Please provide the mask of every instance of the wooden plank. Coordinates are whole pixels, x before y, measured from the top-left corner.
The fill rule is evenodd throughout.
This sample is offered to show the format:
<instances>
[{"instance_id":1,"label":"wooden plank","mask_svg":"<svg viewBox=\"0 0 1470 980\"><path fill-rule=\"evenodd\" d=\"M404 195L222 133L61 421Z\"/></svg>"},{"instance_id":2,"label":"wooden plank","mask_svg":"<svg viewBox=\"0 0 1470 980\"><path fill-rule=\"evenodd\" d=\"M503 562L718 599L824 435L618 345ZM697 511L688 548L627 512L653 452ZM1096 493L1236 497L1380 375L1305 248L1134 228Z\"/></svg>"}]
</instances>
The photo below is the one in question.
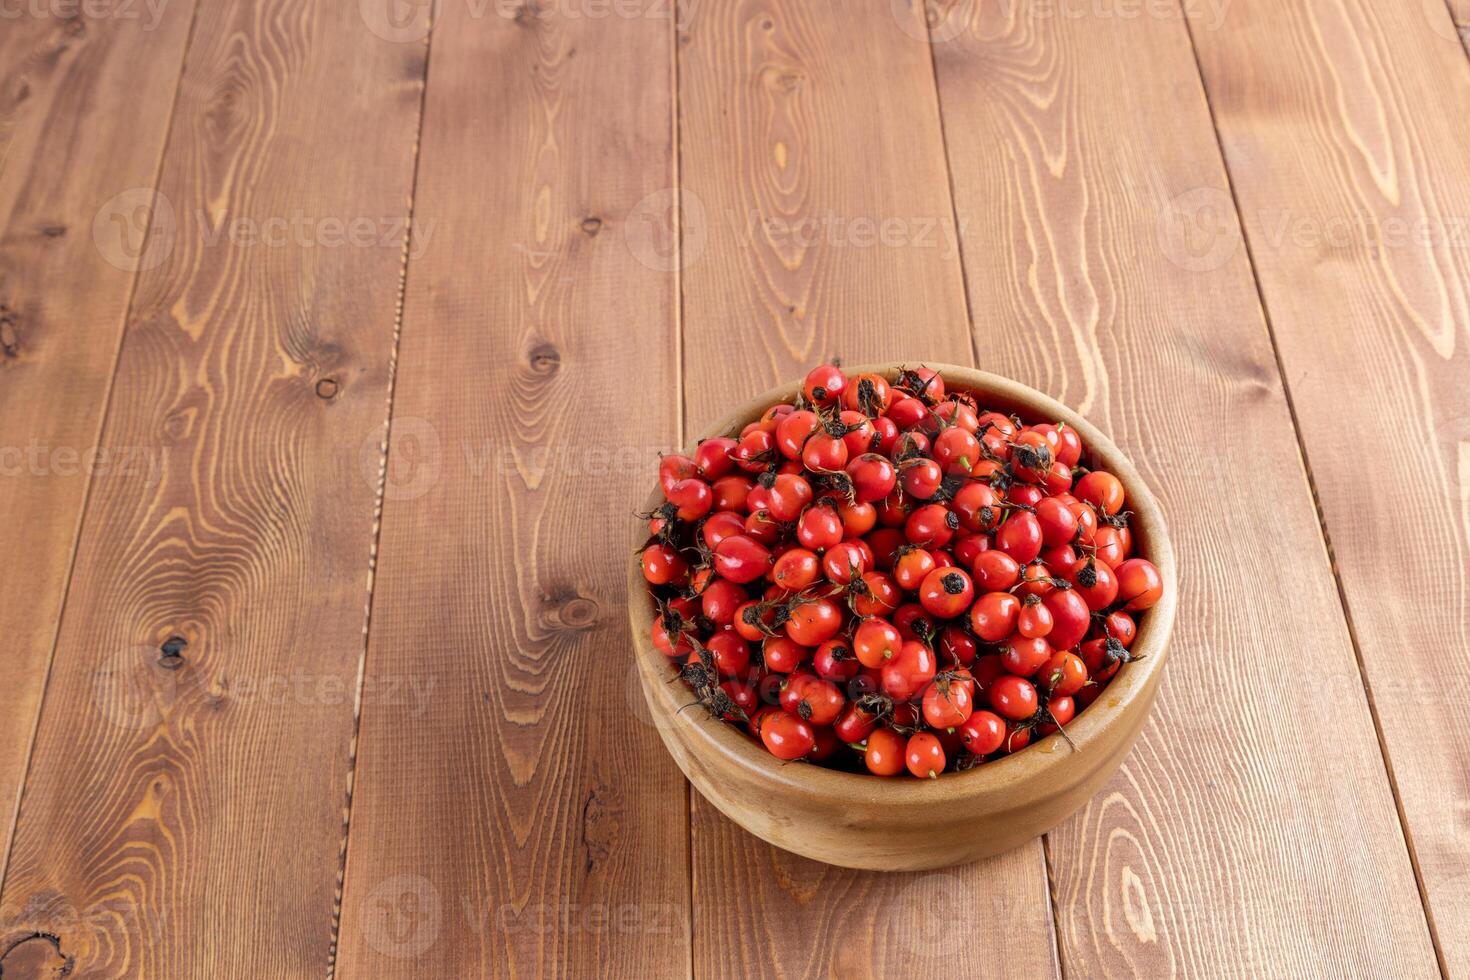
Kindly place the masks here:
<instances>
[{"instance_id":1,"label":"wooden plank","mask_svg":"<svg viewBox=\"0 0 1470 980\"><path fill-rule=\"evenodd\" d=\"M1068 975L1433 975L1436 969L1424 915L1296 445L1293 428L1192 56L1186 26L1179 17L1023 16L991 5L936 49L938 78L963 244L977 343L985 365L1054 394L1108 429L1160 494L1172 529L1185 589L1165 688L1137 748L1116 777L1079 815L1049 835L1063 968ZM1268 38L1224 40L1229 29L1210 36L1241 48L1232 76L1239 92L1264 83L1244 55ZM1283 142L1302 138L1285 116L1275 124Z\"/></svg>"},{"instance_id":2,"label":"wooden plank","mask_svg":"<svg viewBox=\"0 0 1470 980\"><path fill-rule=\"evenodd\" d=\"M156 252L147 252L121 353L102 444L145 449L161 461L152 481L96 480L87 508L4 888L6 941L35 929L55 933L77 976L240 977L320 975L326 965L340 865L353 713L352 692L361 658L378 457L375 428L383 419L403 244L400 232L410 189L424 46L390 44L364 29L355 4L240 1L201 9L158 186L173 218L155 208ZM120 66L105 81L133 90ZM133 49L130 70L146 59Z\"/></svg>"},{"instance_id":3,"label":"wooden plank","mask_svg":"<svg viewBox=\"0 0 1470 980\"><path fill-rule=\"evenodd\" d=\"M1198 35L1200 58L1295 410L1441 953L1450 976L1470 974L1470 755L1470 686L1464 682L1464 652L1470 648L1470 229L1470 119L1470 63L1410 6L1349 2L1275 10L1232 10L1221 33Z\"/></svg>"},{"instance_id":4,"label":"wooden plank","mask_svg":"<svg viewBox=\"0 0 1470 980\"><path fill-rule=\"evenodd\" d=\"M410 268L390 452L395 468L432 463L436 478L387 496L367 677L416 677L434 689L434 708L365 701L349 845L339 974L347 977L688 976L690 923L686 791L651 724L628 723L643 703L632 664L625 610L632 513L642 508L656 471L656 453L679 439L675 255L662 237L675 176L671 6L650 0L604 17L585 17L580 6L525 8L520 19L473 18L473 5L444 4L434 34L415 222L435 238Z\"/></svg>"},{"instance_id":5,"label":"wooden plank","mask_svg":"<svg viewBox=\"0 0 1470 980\"><path fill-rule=\"evenodd\" d=\"M0 229L0 511L6 518L0 529L0 594L18 600L0 604L7 679L0 693L0 874L4 873L14 815L40 705L87 486L92 478L146 481L152 461L143 455L123 457L100 448L98 434L142 240L142 224L109 225L112 216L131 218L155 184L194 4L187 2L167 6L157 21L27 18L9 19L0 35Z\"/></svg>"},{"instance_id":6,"label":"wooden plank","mask_svg":"<svg viewBox=\"0 0 1470 980\"><path fill-rule=\"evenodd\" d=\"M732 404L837 354L853 363L892 360L972 362L965 305L930 62L920 11L879 3L808 4L784 0L744 0L725 4L690 4L683 8L680 107L686 224L684 290L686 405L692 438ZM885 976L921 970L928 976L974 976L1002 965L1017 976L1042 976L1056 970L1044 864L1039 842L996 860L946 872L882 875L834 868L780 851L748 835L697 796L693 802L695 973L700 976ZM952 942L954 921L985 943Z\"/></svg>"}]
</instances>

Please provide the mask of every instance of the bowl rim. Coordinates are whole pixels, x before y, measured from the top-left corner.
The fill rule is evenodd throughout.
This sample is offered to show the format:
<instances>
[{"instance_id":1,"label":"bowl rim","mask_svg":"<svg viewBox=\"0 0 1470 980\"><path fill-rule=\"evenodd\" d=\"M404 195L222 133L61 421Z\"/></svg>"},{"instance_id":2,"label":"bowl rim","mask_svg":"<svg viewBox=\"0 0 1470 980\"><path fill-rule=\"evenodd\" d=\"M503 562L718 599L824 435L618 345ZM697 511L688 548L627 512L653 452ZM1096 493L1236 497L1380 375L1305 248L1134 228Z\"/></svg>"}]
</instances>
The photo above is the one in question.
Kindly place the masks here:
<instances>
[{"instance_id":1,"label":"bowl rim","mask_svg":"<svg viewBox=\"0 0 1470 980\"><path fill-rule=\"evenodd\" d=\"M841 771L800 761L779 761L734 726L700 710L680 710L690 704L677 696L687 690L667 668L671 661L653 647L650 636L654 614L635 548L629 571L629 608L636 662L650 709L663 715L654 724L676 726L754 777L801 792L816 792L840 802L904 805L1003 794L1008 804L1023 805L1029 797L1054 792L1059 785L1081 781L1091 767L1067 765L1092 747L1095 753L1103 751L1102 738L1111 725L1118 724L1135 703L1148 704L1165 663L1178 600L1177 570L1172 545L1160 505L1134 465L1099 428L1049 395L1005 377L965 366L928 361L879 363L844 368L849 376L874 372L892 380L904 367L923 366L940 372L948 387L973 392L982 406L1065 423L1077 429L1089 453L1124 483L1139 555L1146 556L1160 572L1165 594L1143 619L1131 651L1140 658L1122 666L1102 696L1065 727L1076 751L1069 750L1056 732L1008 756L959 773L946 773L939 779L917 780ZM772 405L791 401L801 386L799 381L780 384L749 400L702 433L693 445L707 438L734 434ZM650 495L649 511L664 501L657 486Z\"/></svg>"}]
</instances>

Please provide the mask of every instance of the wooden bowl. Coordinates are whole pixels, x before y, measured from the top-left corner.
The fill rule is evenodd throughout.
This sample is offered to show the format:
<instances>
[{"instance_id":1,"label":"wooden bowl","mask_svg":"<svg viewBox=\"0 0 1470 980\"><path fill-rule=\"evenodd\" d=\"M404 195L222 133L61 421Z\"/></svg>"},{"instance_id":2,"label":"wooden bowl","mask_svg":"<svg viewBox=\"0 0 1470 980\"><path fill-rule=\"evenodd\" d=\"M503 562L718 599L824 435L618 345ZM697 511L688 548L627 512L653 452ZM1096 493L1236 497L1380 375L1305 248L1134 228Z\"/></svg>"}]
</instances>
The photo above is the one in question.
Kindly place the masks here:
<instances>
[{"instance_id":1,"label":"wooden bowl","mask_svg":"<svg viewBox=\"0 0 1470 980\"><path fill-rule=\"evenodd\" d=\"M716 720L700 707L680 711L693 700L691 693L651 642L653 612L638 560L633 560L628 581L631 628L643 690L659 733L680 769L699 792L738 825L773 845L831 865L874 870L914 870L952 866L1010 850L1050 830L1081 807L1117 769L1141 729L1161 679L1178 596L1174 555L1160 507L1132 464L1096 427L1053 399L1017 382L969 368L927 363L942 374L949 388L974 392L982 407L1016 413L1027 420L1066 422L1084 438L1088 461L1117 475L1126 489L1137 553L1152 560L1166 585L1161 601L1142 616L1132 651L1140 660L1123 665L1100 698L1065 727L1075 749L1055 733L1010 756L933 780L878 777L777 760L737 727ZM734 435L771 405L792 400L800 386L796 383L776 387L749 402L710 429L704 436ZM896 378L899 364L853 367L850 375L871 371ZM664 502L656 489L648 509Z\"/></svg>"}]
</instances>

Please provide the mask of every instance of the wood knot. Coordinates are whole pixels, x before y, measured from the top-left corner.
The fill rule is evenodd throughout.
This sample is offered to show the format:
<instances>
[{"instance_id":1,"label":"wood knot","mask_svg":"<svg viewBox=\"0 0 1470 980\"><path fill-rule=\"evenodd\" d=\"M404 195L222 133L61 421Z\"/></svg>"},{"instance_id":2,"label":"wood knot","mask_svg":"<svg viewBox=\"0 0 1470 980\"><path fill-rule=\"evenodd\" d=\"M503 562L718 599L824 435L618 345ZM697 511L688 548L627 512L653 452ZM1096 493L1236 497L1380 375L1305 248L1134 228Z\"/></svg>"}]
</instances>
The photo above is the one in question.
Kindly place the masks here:
<instances>
[{"instance_id":1,"label":"wood knot","mask_svg":"<svg viewBox=\"0 0 1470 980\"><path fill-rule=\"evenodd\" d=\"M608 787L599 783L593 786L585 799L582 811L582 842L586 852L585 871L590 874L598 863L605 862L612 852L620 836L619 807L615 793Z\"/></svg>"},{"instance_id":2,"label":"wood knot","mask_svg":"<svg viewBox=\"0 0 1470 980\"><path fill-rule=\"evenodd\" d=\"M582 220L580 227L582 231L590 237L594 237L600 232L603 222L599 217L594 216L590 216Z\"/></svg>"},{"instance_id":3,"label":"wood knot","mask_svg":"<svg viewBox=\"0 0 1470 980\"><path fill-rule=\"evenodd\" d=\"M42 226L40 230L45 237L52 238L58 238L66 235L67 229L65 225L53 224Z\"/></svg>"},{"instance_id":4,"label":"wood knot","mask_svg":"<svg viewBox=\"0 0 1470 980\"><path fill-rule=\"evenodd\" d=\"M11 942L0 951L0 977L5 976L7 970L19 977L39 977L46 976L61 978L70 976L75 966L75 958L63 952L60 937L52 933L37 931L21 937Z\"/></svg>"},{"instance_id":5,"label":"wood knot","mask_svg":"<svg viewBox=\"0 0 1470 980\"><path fill-rule=\"evenodd\" d=\"M194 412L189 409L181 409L169 413L162 421L162 432L167 439L173 442L180 441L188 437L191 431Z\"/></svg>"},{"instance_id":6,"label":"wood knot","mask_svg":"<svg viewBox=\"0 0 1470 980\"><path fill-rule=\"evenodd\" d=\"M586 597L578 596L568 601L561 607L559 617L563 624L570 628L580 630L588 629L595 625L599 616L599 609L596 602Z\"/></svg>"},{"instance_id":7,"label":"wood knot","mask_svg":"<svg viewBox=\"0 0 1470 980\"><path fill-rule=\"evenodd\" d=\"M214 130L221 133L229 133L235 126L239 119L241 111L239 105L240 100L238 92L227 85L213 92L205 105L204 117Z\"/></svg>"},{"instance_id":8,"label":"wood knot","mask_svg":"<svg viewBox=\"0 0 1470 980\"><path fill-rule=\"evenodd\" d=\"M544 620L551 629L557 631L584 632L595 627L601 619L601 609L599 603L593 598L572 592L548 595L544 601Z\"/></svg>"},{"instance_id":9,"label":"wood knot","mask_svg":"<svg viewBox=\"0 0 1470 980\"><path fill-rule=\"evenodd\" d=\"M4 304L0 304L0 354L9 359L19 358L20 350L20 342L17 328L19 317Z\"/></svg>"},{"instance_id":10,"label":"wood knot","mask_svg":"<svg viewBox=\"0 0 1470 980\"><path fill-rule=\"evenodd\" d=\"M177 670L183 666L185 662L182 654L188 643L186 639L177 635L172 635L160 645L160 655L157 662L159 666L169 670Z\"/></svg>"},{"instance_id":11,"label":"wood knot","mask_svg":"<svg viewBox=\"0 0 1470 980\"><path fill-rule=\"evenodd\" d=\"M544 377L548 377L555 374L559 370L561 362L561 354L554 345L548 342L543 342L535 346L528 355L528 363L534 373Z\"/></svg>"},{"instance_id":12,"label":"wood knot","mask_svg":"<svg viewBox=\"0 0 1470 980\"><path fill-rule=\"evenodd\" d=\"M339 392L339 384L335 379L330 377L317 380L315 387L315 392L318 398L325 400L331 400L335 398Z\"/></svg>"}]
</instances>

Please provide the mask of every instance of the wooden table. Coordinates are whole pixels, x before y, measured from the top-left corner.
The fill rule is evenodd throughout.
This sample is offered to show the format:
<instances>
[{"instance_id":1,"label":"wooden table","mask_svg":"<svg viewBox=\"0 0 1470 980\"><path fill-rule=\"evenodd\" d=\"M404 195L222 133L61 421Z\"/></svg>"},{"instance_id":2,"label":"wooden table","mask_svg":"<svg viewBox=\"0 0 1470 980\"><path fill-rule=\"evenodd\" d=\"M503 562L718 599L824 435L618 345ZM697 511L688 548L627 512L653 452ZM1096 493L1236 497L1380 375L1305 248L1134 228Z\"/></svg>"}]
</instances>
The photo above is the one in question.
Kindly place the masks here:
<instances>
[{"instance_id":1,"label":"wooden table","mask_svg":"<svg viewBox=\"0 0 1470 980\"><path fill-rule=\"evenodd\" d=\"M904 0L439 0L362 0L186 0L73 3L8 3L0 28L0 548L0 787L6 832L0 970L15 976L194 978L567 976L1470 976L1470 79L1463 0L984 0L917 9ZM805 862L746 835L689 792L647 723L630 663L622 570L658 450L681 446L729 405L830 356L974 363L1053 393L1107 429L1162 495L1180 551L1183 593L1173 658L1153 719L1121 772L1080 814L1032 845L989 863L930 874L867 875Z\"/></svg>"}]
</instances>

